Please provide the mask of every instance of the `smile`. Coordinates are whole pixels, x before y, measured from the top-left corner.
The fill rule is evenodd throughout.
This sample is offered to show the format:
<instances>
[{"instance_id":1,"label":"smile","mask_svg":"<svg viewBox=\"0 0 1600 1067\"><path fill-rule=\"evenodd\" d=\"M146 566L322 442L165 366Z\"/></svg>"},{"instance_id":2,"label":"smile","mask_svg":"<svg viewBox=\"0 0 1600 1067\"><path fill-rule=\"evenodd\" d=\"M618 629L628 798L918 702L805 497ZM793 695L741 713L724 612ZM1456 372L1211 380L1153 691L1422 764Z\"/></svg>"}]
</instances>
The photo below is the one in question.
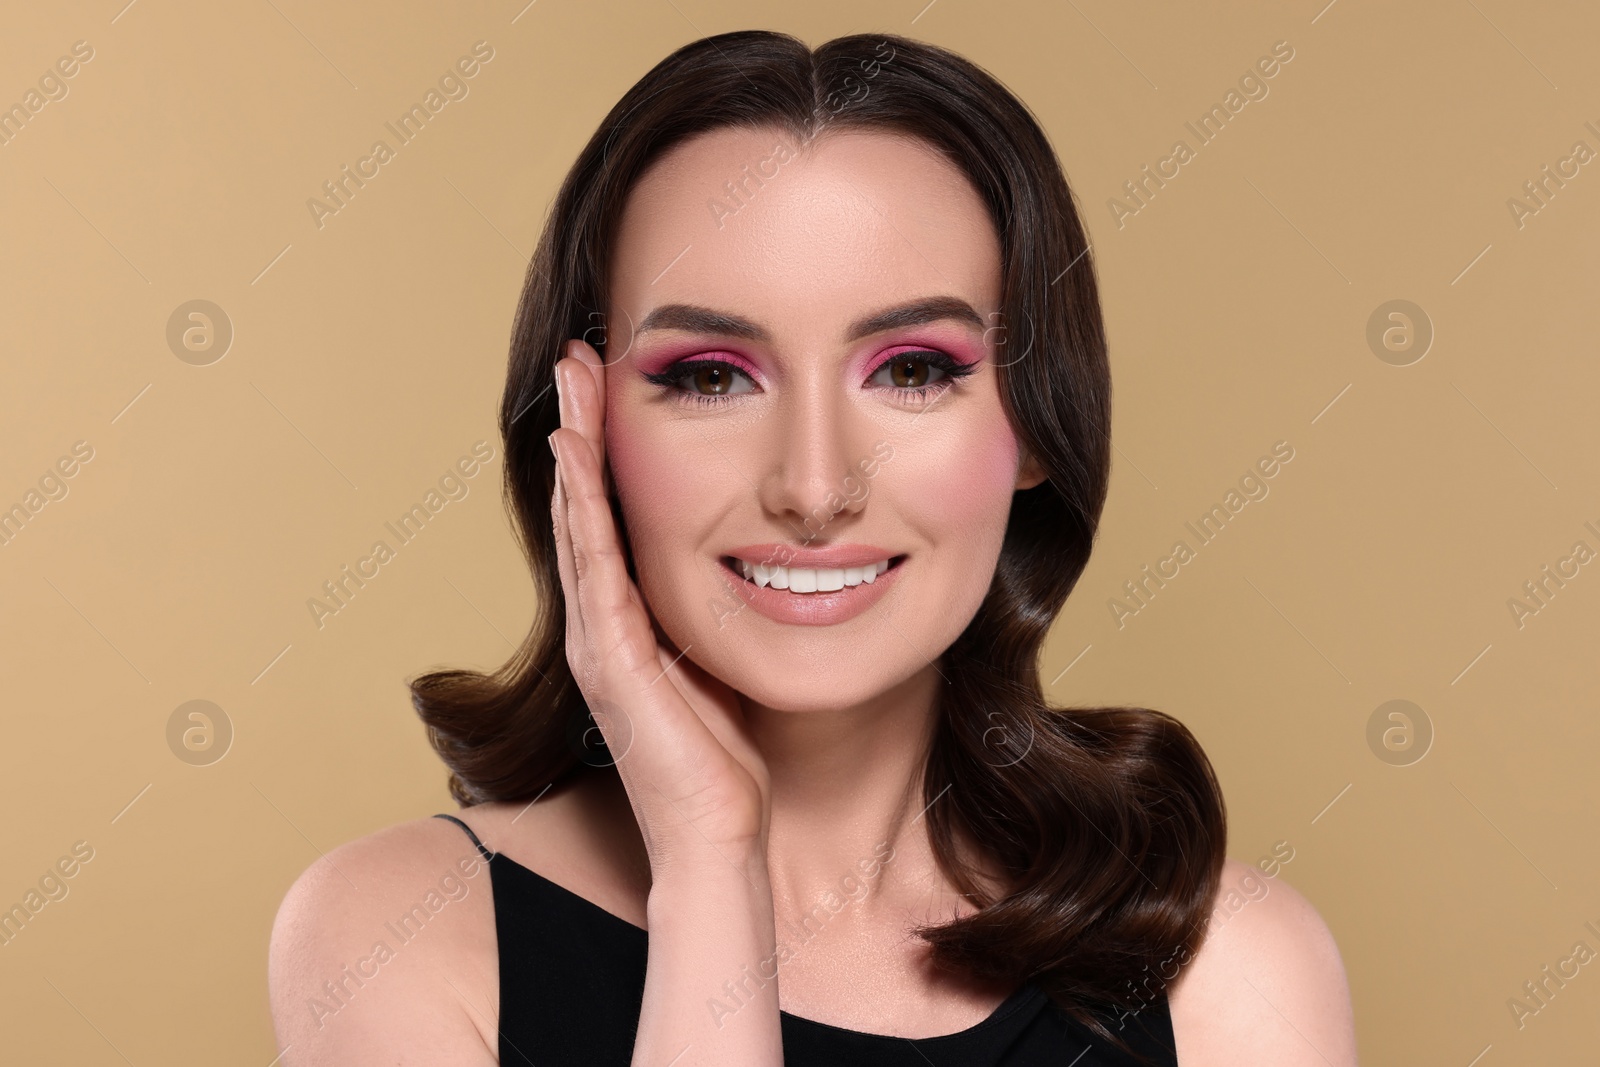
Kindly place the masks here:
<instances>
[{"instance_id":1,"label":"smile","mask_svg":"<svg viewBox=\"0 0 1600 1067\"><path fill-rule=\"evenodd\" d=\"M906 555L897 555L846 567L806 567L759 563L734 556L721 556L720 565L733 584L732 591L756 613L776 622L794 625L823 626L844 623L866 611L890 592L901 576ZM860 552L850 552L861 560Z\"/></svg>"},{"instance_id":2,"label":"smile","mask_svg":"<svg viewBox=\"0 0 1600 1067\"><path fill-rule=\"evenodd\" d=\"M872 583L891 566L891 558L857 567L835 568L815 568L780 566L775 564L755 563L729 556L727 562L748 581L760 588L769 588L800 594L835 592L845 588Z\"/></svg>"}]
</instances>

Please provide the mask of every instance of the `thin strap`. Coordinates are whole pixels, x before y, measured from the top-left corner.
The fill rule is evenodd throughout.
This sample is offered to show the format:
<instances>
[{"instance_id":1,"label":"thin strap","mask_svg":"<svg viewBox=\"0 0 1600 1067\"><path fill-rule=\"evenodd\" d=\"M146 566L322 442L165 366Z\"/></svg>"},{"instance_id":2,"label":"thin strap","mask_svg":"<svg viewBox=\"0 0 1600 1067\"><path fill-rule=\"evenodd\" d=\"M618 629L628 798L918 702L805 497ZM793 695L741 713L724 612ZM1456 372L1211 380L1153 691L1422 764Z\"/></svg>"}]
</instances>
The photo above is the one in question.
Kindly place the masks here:
<instances>
[{"instance_id":1,"label":"thin strap","mask_svg":"<svg viewBox=\"0 0 1600 1067\"><path fill-rule=\"evenodd\" d=\"M432 817L443 818L455 823L463 829L485 859L492 859L495 854L484 846L474 831L464 822L458 818L449 814L439 813Z\"/></svg>"}]
</instances>

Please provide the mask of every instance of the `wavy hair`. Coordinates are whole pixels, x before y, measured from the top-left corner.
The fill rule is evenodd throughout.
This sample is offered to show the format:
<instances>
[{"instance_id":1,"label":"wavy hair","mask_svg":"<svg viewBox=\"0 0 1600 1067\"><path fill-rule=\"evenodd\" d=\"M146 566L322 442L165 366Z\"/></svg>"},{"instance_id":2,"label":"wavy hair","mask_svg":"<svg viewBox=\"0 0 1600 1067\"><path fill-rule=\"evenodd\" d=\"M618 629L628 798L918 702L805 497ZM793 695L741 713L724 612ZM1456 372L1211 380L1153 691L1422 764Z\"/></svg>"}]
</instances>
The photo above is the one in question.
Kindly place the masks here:
<instances>
[{"instance_id":1,"label":"wavy hair","mask_svg":"<svg viewBox=\"0 0 1600 1067\"><path fill-rule=\"evenodd\" d=\"M511 659L493 672L439 669L409 682L414 703L460 804L524 801L586 773L616 773L583 743L592 721L565 656L565 605L550 517L555 462L543 440L560 425L552 373L568 338L584 337L606 359L607 272L626 196L650 163L687 138L722 127L780 130L804 143L828 129L873 130L921 138L961 168L987 207L1002 249L1003 359L996 360L1002 405L1021 444L1043 465L1048 480L1014 495L993 583L974 618L942 658L936 725L923 776L928 830L940 869L978 908L966 917L918 930L940 964L978 977L1039 984L1063 1010L1124 1049L1105 1022L1107 1008L1135 1012L1150 1001L1149 979L1198 950L1225 859L1226 815L1220 788L1201 746L1179 720L1139 707L1058 708L1046 702L1038 670L1043 641L1088 560L1110 480L1110 376L1095 273L1073 196L1047 137L1028 109L991 75L956 53L895 35L852 34L811 49L792 35L742 30L693 41L662 60L623 95L580 153L552 205L517 308L499 422L504 447L506 500L535 582L539 608L533 627ZM993 894L957 851L958 837L973 841L1006 883Z\"/></svg>"}]
</instances>

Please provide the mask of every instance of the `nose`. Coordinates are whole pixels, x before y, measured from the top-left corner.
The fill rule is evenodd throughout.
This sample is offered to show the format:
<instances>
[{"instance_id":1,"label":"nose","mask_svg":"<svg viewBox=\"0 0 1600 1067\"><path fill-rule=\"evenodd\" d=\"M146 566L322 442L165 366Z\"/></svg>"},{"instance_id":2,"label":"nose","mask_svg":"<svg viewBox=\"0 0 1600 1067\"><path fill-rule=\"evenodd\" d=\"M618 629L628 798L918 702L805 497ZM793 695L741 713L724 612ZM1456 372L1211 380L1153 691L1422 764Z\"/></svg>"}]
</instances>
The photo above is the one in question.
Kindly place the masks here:
<instances>
[{"instance_id":1,"label":"nose","mask_svg":"<svg viewBox=\"0 0 1600 1067\"><path fill-rule=\"evenodd\" d=\"M802 542L835 538L864 509L868 485L858 463L871 452L852 416L849 402L833 387L809 384L792 390L769 418L769 435L762 445L769 458L758 487L762 508Z\"/></svg>"}]
</instances>

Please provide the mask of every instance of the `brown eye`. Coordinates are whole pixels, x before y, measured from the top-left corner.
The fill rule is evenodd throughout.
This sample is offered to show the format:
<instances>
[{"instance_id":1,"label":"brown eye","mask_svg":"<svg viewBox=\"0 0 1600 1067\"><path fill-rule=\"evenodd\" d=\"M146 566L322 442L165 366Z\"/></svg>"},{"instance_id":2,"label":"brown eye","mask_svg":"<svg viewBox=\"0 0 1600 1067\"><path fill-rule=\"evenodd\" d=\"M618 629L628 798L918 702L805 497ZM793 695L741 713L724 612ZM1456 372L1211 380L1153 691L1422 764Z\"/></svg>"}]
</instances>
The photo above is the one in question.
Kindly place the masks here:
<instances>
[{"instance_id":1,"label":"brown eye","mask_svg":"<svg viewBox=\"0 0 1600 1067\"><path fill-rule=\"evenodd\" d=\"M918 389L931 383L936 383L948 375L947 370L935 364L936 353L908 353L896 357L881 365L872 376L874 381L902 390ZM934 370L939 370L939 376L931 376Z\"/></svg>"},{"instance_id":2,"label":"brown eye","mask_svg":"<svg viewBox=\"0 0 1600 1067\"><path fill-rule=\"evenodd\" d=\"M696 391L704 395L723 395L729 392L733 383L732 370L724 365L703 365L687 378Z\"/></svg>"},{"instance_id":3,"label":"brown eye","mask_svg":"<svg viewBox=\"0 0 1600 1067\"><path fill-rule=\"evenodd\" d=\"M890 380L894 385L904 387L919 387L927 382L929 365L919 360L897 359L891 363Z\"/></svg>"},{"instance_id":4,"label":"brown eye","mask_svg":"<svg viewBox=\"0 0 1600 1067\"><path fill-rule=\"evenodd\" d=\"M704 404L716 404L737 395L756 391L756 386L749 373L725 361L703 359L682 361L660 372L643 374L645 378L682 401Z\"/></svg>"}]
</instances>

